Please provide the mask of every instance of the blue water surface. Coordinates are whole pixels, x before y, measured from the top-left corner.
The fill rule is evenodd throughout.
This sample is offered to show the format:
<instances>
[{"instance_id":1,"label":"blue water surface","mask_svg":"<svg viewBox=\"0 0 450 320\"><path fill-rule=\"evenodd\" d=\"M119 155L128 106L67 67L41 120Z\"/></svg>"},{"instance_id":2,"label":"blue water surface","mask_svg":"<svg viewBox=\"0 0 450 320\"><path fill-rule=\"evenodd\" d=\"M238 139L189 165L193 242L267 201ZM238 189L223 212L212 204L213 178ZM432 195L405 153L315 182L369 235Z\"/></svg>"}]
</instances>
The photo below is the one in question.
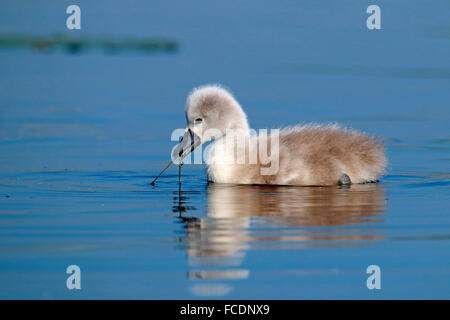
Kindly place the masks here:
<instances>
[{"instance_id":1,"label":"blue water surface","mask_svg":"<svg viewBox=\"0 0 450 320\"><path fill-rule=\"evenodd\" d=\"M375 299L450 298L450 132L450 2L443 0L431 1L287 1L177 1L76 1L82 11L82 30L66 30L66 8L72 1L5 1L0 2L0 35L21 34L39 36L59 34L69 37L166 37L179 42L179 50L172 53L91 50L74 52L36 50L16 47L0 47L0 299L216 299ZM175 166L168 170L154 187L148 184L170 160L172 130L185 127L184 107L186 96L193 87L208 83L220 83L231 89L247 113L252 128L272 128L310 122L334 122L379 136L385 141L389 161L388 172L378 183L347 188L282 187L207 185L204 165L187 165L182 168L182 185L178 186L178 171ZM366 9L371 3L381 6L382 30L366 29ZM75 264L82 269L82 290L66 289L66 267ZM369 290L366 285L368 265L381 267L381 290Z\"/></svg>"}]
</instances>

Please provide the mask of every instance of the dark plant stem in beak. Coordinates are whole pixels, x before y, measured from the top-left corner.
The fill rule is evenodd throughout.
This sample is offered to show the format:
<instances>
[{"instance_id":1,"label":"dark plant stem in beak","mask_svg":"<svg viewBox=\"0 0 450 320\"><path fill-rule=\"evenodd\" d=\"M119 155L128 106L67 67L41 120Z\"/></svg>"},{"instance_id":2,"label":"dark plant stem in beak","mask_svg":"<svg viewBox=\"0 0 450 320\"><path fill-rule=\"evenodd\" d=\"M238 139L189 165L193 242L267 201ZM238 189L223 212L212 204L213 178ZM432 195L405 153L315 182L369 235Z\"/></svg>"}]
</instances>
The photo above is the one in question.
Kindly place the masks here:
<instances>
[{"instance_id":1,"label":"dark plant stem in beak","mask_svg":"<svg viewBox=\"0 0 450 320\"><path fill-rule=\"evenodd\" d=\"M155 185L156 180L160 177L163 172L174 162L172 160L161 172L151 183L151 185Z\"/></svg>"},{"instance_id":2,"label":"dark plant stem in beak","mask_svg":"<svg viewBox=\"0 0 450 320\"><path fill-rule=\"evenodd\" d=\"M173 151L172 156L172 160L161 172L151 183L151 185L155 185L156 180L160 177L165 170L178 159L180 160L179 164L179 184L181 184L181 173L182 159L192 152L195 148L201 144L200 138L189 128L188 128L177 146Z\"/></svg>"}]
</instances>

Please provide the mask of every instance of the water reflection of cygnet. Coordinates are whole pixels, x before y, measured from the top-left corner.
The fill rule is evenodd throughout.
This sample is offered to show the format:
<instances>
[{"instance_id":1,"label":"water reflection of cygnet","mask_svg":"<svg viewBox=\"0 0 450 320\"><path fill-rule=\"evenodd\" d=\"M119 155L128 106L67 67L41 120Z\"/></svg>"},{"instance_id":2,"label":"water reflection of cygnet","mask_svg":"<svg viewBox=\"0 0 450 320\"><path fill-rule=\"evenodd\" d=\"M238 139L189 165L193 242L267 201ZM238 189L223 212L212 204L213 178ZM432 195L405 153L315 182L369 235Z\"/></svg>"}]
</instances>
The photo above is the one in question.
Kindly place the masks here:
<instances>
[{"instance_id":1,"label":"water reflection of cygnet","mask_svg":"<svg viewBox=\"0 0 450 320\"><path fill-rule=\"evenodd\" d=\"M229 263L238 262L244 252L251 243L264 242L270 242L276 245L283 246L283 242L313 242L319 240L368 240L381 238L376 229L357 227L363 224L378 222L382 219L385 201L383 186L378 184L353 185L349 188L329 187L295 187L231 185L210 184L208 188L208 213L206 218L200 218L187 228L188 252L190 257L202 257L202 263L212 263L216 260L226 257Z\"/></svg>"},{"instance_id":2,"label":"water reflection of cygnet","mask_svg":"<svg viewBox=\"0 0 450 320\"><path fill-rule=\"evenodd\" d=\"M207 189L208 195L208 207L207 218L186 219L186 237L188 258L191 266L222 266L220 270L207 268L203 270L192 270L188 272L189 279L242 279L248 277L250 271L235 268L224 270L226 266L239 266L248 248L289 248L294 249L330 246L352 245L358 241L382 239L377 228L368 228L368 224L374 225L382 220L385 201L383 186L379 184L353 185L347 188L331 187L317 187L261 186L210 184Z\"/></svg>"},{"instance_id":3,"label":"water reflection of cygnet","mask_svg":"<svg viewBox=\"0 0 450 320\"><path fill-rule=\"evenodd\" d=\"M251 217L269 218L263 221L276 226L282 225L296 227L327 227L340 226L355 223L378 221L383 213L385 200L383 186L378 184L353 185L349 187L302 187L280 186L258 186L211 184L208 188L208 218L221 220L238 221L242 225L248 225Z\"/></svg>"}]
</instances>

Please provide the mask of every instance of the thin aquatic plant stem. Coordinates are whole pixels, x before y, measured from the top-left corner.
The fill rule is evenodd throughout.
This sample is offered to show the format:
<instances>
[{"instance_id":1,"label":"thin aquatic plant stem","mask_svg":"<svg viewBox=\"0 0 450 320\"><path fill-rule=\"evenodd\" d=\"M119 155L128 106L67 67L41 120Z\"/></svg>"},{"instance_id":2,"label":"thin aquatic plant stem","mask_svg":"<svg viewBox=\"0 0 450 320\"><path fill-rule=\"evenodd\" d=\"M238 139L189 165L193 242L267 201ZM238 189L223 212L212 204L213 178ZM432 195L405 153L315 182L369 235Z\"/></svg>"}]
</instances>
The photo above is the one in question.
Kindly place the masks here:
<instances>
[{"instance_id":1,"label":"thin aquatic plant stem","mask_svg":"<svg viewBox=\"0 0 450 320\"><path fill-rule=\"evenodd\" d=\"M182 204L181 200L182 202L181 193L181 183L179 183L178 196L178 208L179 216L181 219L182 215Z\"/></svg>"},{"instance_id":2,"label":"thin aquatic plant stem","mask_svg":"<svg viewBox=\"0 0 450 320\"><path fill-rule=\"evenodd\" d=\"M173 159L161 172L151 183L151 185L155 185L155 182L161 175L173 162Z\"/></svg>"}]
</instances>

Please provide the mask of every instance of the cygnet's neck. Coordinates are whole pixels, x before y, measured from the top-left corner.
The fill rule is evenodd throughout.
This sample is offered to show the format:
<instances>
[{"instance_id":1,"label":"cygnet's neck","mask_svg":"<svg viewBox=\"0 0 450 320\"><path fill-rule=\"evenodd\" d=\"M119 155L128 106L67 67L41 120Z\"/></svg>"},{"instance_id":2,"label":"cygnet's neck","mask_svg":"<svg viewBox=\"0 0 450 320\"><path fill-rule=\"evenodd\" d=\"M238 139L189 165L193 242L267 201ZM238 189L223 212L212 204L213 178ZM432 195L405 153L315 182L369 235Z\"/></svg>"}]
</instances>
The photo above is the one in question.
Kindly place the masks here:
<instances>
[{"instance_id":1,"label":"cygnet's neck","mask_svg":"<svg viewBox=\"0 0 450 320\"><path fill-rule=\"evenodd\" d=\"M234 120L230 126L223 132L222 136L215 139L212 145L212 150L214 150L211 161L213 160L211 164L215 163L216 165L220 164L229 163L235 156L235 154L247 154L248 142L250 135L250 130L246 115L240 106L237 104L239 111L235 115Z\"/></svg>"},{"instance_id":2,"label":"cygnet's neck","mask_svg":"<svg viewBox=\"0 0 450 320\"><path fill-rule=\"evenodd\" d=\"M233 159L237 156L239 157L248 154L249 142L251 138L251 133L247 125L242 127L228 129L226 133L220 137L214 140L212 144L213 156L213 160L211 164L216 165L225 164L229 164L233 163Z\"/></svg>"},{"instance_id":3,"label":"cygnet's neck","mask_svg":"<svg viewBox=\"0 0 450 320\"><path fill-rule=\"evenodd\" d=\"M236 136L239 138L247 137L250 135L250 131L248 123L246 118L242 119L239 123L233 125L226 129L225 133L216 141L222 140L226 140L227 138L231 138L232 136Z\"/></svg>"},{"instance_id":4,"label":"cygnet's neck","mask_svg":"<svg viewBox=\"0 0 450 320\"><path fill-rule=\"evenodd\" d=\"M236 102L238 111L234 113L236 115L234 120L232 124L226 129L231 130L238 130L242 132L242 133L249 134L250 128L249 130L249 125L246 114L245 113L242 109L239 104L238 105Z\"/></svg>"}]
</instances>

